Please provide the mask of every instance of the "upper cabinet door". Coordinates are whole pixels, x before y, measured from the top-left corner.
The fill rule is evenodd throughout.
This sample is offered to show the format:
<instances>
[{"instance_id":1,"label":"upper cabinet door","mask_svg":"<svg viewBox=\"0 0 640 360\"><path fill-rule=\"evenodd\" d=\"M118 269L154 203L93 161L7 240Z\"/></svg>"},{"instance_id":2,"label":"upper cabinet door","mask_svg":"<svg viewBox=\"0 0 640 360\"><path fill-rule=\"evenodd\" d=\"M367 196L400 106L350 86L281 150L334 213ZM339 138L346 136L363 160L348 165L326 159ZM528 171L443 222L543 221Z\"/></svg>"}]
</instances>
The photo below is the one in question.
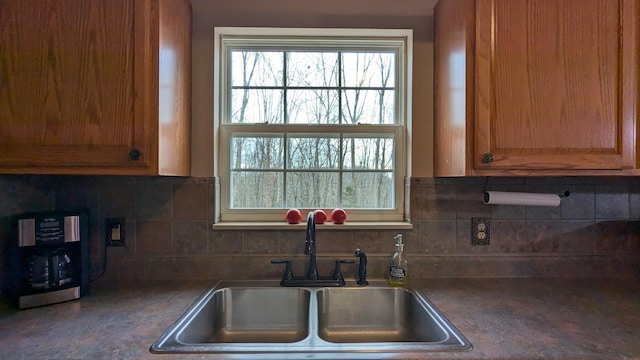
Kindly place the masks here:
<instances>
[{"instance_id":1,"label":"upper cabinet door","mask_svg":"<svg viewBox=\"0 0 640 360\"><path fill-rule=\"evenodd\" d=\"M0 5L0 173L156 175L190 175L190 120L191 8L188 0L1 0Z\"/></svg>"},{"instance_id":2,"label":"upper cabinet door","mask_svg":"<svg viewBox=\"0 0 640 360\"><path fill-rule=\"evenodd\" d=\"M640 1L630 0L440 0L435 11L435 63L434 176L493 175L574 175L629 174L636 163L636 140L640 38Z\"/></svg>"},{"instance_id":3,"label":"upper cabinet door","mask_svg":"<svg viewBox=\"0 0 640 360\"><path fill-rule=\"evenodd\" d=\"M94 1L48 1L3 1L0 5L0 42L4 46L0 56L2 79L0 95L0 165L5 166L129 166L129 152L136 147L141 151L148 145L136 143L134 109L134 0Z\"/></svg>"},{"instance_id":4,"label":"upper cabinet door","mask_svg":"<svg viewBox=\"0 0 640 360\"><path fill-rule=\"evenodd\" d=\"M475 123L473 167L477 170L492 169L622 169L635 167L635 141L638 81L638 0L477 0L475 11L475 105Z\"/></svg>"}]
</instances>

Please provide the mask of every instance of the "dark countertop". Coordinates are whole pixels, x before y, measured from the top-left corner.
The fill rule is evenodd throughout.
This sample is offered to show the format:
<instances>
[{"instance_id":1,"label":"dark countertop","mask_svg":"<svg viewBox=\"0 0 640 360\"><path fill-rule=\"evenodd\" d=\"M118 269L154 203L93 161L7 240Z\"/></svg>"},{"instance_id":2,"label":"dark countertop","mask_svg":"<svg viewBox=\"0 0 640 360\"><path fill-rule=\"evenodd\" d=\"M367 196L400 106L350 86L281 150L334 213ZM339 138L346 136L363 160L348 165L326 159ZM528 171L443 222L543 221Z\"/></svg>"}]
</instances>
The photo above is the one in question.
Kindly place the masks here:
<instances>
[{"instance_id":1,"label":"dark countertop","mask_svg":"<svg viewBox=\"0 0 640 360\"><path fill-rule=\"evenodd\" d=\"M472 359L640 359L640 282L634 280L547 279L425 279L412 281L412 287L419 288L471 342L475 348L471 352L451 353L406 354L405 358ZM93 284L89 295L79 300L22 311L10 308L5 302L0 305L0 358L7 359L177 359L225 358L219 355L159 355L149 353L148 348L186 309L204 291L214 285L215 281L138 283L130 286L112 284L105 280L99 280Z\"/></svg>"}]
</instances>

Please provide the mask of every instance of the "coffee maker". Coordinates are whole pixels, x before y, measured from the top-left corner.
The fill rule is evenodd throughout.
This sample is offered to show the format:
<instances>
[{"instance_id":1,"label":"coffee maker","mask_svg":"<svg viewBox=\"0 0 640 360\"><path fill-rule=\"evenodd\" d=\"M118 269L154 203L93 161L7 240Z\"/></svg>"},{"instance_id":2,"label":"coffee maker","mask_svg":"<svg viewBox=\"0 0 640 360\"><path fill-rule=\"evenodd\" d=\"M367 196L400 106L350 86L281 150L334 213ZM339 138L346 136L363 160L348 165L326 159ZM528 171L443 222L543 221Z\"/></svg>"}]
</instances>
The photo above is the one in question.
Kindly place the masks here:
<instances>
[{"instance_id":1,"label":"coffee maker","mask_svg":"<svg viewBox=\"0 0 640 360\"><path fill-rule=\"evenodd\" d=\"M88 214L81 212L73 213L50 212L46 213L29 213L17 217L14 226L13 243L10 247L9 266L9 291L17 306L22 309L62 302L77 299L86 294L89 284L89 239Z\"/></svg>"}]
</instances>

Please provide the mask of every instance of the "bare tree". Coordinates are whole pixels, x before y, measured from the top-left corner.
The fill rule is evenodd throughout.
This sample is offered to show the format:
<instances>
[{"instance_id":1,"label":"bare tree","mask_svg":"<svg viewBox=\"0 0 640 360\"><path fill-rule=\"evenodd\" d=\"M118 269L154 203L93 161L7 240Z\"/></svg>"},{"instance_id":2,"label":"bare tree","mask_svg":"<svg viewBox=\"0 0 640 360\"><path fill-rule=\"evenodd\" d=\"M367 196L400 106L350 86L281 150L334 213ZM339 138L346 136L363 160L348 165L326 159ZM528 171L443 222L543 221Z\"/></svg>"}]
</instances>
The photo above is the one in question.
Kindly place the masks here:
<instances>
[{"instance_id":1,"label":"bare tree","mask_svg":"<svg viewBox=\"0 0 640 360\"><path fill-rule=\"evenodd\" d=\"M388 207L392 180L384 174L390 160L389 139L374 136L370 138L344 137L341 145L338 136L291 134L284 139L271 136L234 137L235 166L238 176L234 177L234 205L253 207L282 207L282 186L286 187L286 206L334 206L339 196L347 197L346 204L353 207ZM242 89L240 103L234 110L233 121L243 123L256 116L266 123L278 123L339 124L357 124L362 121L370 123L385 124L389 113L387 102L389 89L393 89L393 63L385 53L349 53L349 63L345 65L344 54L339 52L284 52L282 63L271 61L261 52L245 51L236 65L242 68L242 82L236 88ZM344 180L350 179L350 187L342 190L342 196L336 193L339 161L349 160L343 174ZM263 81L279 78L282 86L264 86ZM284 155L287 171L279 170ZM376 83L375 87L370 86L372 81ZM247 171L240 170L246 165ZM243 156L247 151L249 158Z\"/></svg>"}]
</instances>

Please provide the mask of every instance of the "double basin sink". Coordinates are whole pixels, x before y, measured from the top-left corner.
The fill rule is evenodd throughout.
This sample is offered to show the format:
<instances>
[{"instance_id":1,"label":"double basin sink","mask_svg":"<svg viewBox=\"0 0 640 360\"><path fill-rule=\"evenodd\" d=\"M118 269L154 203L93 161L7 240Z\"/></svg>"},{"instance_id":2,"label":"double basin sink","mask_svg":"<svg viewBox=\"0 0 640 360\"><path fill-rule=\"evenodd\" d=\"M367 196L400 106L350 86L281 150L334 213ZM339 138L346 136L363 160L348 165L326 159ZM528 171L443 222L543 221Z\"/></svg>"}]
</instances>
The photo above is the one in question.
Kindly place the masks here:
<instances>
[{"instance_id":1,"label":"double basin sink","mask_svg":"<svg viewBox=\"0 0 640 360\"><path fill-rule=\"evenodd\" d=\"M440 312L429 300L418 291L391 287L382 282L373 282L368 287L279 287L277 282L243 281L221 281L195 301L185 313L152 344L150 351L154 353L226 353L230 354L283 353L336 353L351 354L362 352L397 353L435 351L461 351L470 350L472 345Z\"/></svg>"}]
</instances>

